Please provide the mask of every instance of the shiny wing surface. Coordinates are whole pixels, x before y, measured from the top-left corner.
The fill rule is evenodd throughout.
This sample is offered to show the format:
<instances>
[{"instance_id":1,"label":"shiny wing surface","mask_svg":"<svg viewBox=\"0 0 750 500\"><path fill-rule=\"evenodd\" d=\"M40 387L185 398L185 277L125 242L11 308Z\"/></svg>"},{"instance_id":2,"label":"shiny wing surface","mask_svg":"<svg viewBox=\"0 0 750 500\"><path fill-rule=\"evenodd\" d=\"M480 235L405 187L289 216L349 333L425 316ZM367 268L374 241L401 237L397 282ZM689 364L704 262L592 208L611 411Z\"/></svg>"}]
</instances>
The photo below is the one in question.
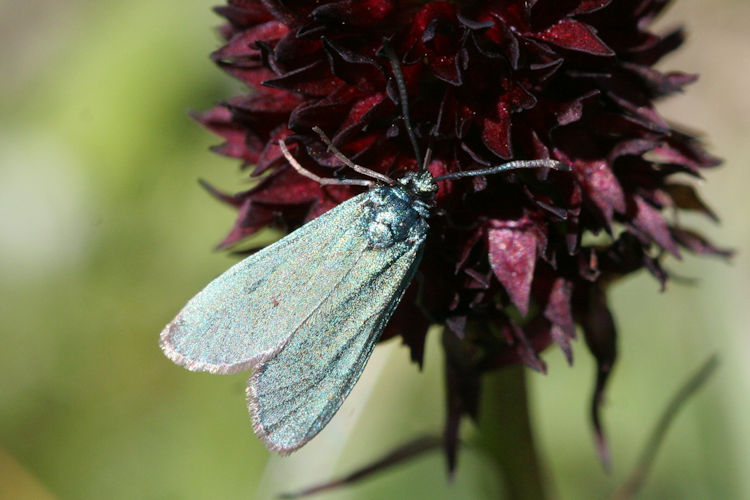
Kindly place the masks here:
<instances>
[{"instance_id":1,"label":"shiny wing surface","mask_svg":"<svg viewBox=\"0 0 750 500\"><path fill-rule=\"evenodd\" d=\"M309 323L312 312L329 303L331 295L340 289L342 280L346 279L366 245L359 223L364 211L362 204L369 193L363 193L341 204L280 240L238 263L210 283L187 303L177 316L161 333L160 344L166 356L176 363L190 370L225 374L245 370L279 350L295 331Z\"/></svg>"},{"instance_id":2,"label":"shiny wing surface","mask_svg":"<svg viewBox=\"0 0 750 500\"><path fill-rule=\"evenodd\" d=\"M412 279L420 260L427 229L426 222L420 221L416 239L401 242L387 248L366 249L360 252L341 278L337 287L329 288L331 294L305 320L279 353L257 366L248 386L248 401L255 431L270 449L286 454L302 446L319 432L334 415L358 379L381 333Z\"/></svg>"}]
</instances>

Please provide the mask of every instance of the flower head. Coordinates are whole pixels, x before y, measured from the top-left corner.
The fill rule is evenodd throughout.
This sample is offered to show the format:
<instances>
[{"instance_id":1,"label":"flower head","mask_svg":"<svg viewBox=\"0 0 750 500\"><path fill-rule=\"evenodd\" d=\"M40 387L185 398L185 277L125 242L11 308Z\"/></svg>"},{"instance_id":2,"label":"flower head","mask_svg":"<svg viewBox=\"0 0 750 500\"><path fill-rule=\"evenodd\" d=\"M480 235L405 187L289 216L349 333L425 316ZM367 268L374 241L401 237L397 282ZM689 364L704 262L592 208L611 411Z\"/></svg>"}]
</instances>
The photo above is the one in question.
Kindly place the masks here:
<instances>
[{"instance_id":1,"label":"flower head","mask_svg":"<svg viewBox=\"0 0 750 500\"><path fill-rule=\"evenodd\" d=\"M432 151L429 169L435 176L494 165L513 159L552 158L571 165L573 173L530 171L441 182L421 270L422 279L414 282L383 336L401 335L414 360L421 363L426 332L432 322L444 323L449 395L448 435L453 435L461 415L476 413L480 373L518 361L542 372L546 367L538 354L553 342L572 360L571 341L579 324L599 367L592 413L601 438L597 408L616 354L616 332L606 299L607 284L644 267L663 284L669 276L659 263L664 253L680 258L681 249L702 253L722 253L700 236L679 226L669 213L694 209L715 217L685 180L718 163L690 136L669 125L654 108L654 101L681 90L697 77L679 72L661 73L652 66L683 41L680 29L660 37L648 30L649 22L669 3L664 0L561 0L468 2L372 0L309 1L233 0L215 10L229 22L220 30L227 43L212 55L214 62L252 89L198 116L199 121L226 140L215 151L241 160L258 182L252 189L233 195L216 194L239 210L236 224L220 246L227 247L267 226L294 229L362 190L351 186L322 186L290 169L277 144L283 138L304 167L322 176L356 176L330 154L311 127L320 126L347 156L371 169L393 176L417 168L417 161L399 120L398 93L388 61L378 54L387 38L401 60L409 98L411 117L421 147Z\"/></svg>"}]
</instances>

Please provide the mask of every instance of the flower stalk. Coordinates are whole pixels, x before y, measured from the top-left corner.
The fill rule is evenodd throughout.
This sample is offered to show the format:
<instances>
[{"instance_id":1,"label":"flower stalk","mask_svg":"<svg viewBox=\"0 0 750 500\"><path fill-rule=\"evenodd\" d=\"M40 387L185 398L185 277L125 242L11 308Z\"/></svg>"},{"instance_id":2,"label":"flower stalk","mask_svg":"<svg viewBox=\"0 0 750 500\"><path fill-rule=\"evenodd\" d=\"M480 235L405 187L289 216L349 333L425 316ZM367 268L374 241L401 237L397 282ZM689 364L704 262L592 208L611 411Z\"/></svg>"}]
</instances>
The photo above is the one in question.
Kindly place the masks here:
<instances>
[{"instance_id":1,"label":"flower stalk","mask_svg":"<svg viewBox=\"0 0 750 500\"><path fill-rule=\"evenodd\" d=\"M548 498L546 492L547 487L540 457L533 434L526 379L528 375L526 368L520 365L514 365L486 375L483 379L483 387L479 418L477 446L489 456L494 464L505 491L505 498L512 500L542 500Z\"/></svg>"}]
</instances>

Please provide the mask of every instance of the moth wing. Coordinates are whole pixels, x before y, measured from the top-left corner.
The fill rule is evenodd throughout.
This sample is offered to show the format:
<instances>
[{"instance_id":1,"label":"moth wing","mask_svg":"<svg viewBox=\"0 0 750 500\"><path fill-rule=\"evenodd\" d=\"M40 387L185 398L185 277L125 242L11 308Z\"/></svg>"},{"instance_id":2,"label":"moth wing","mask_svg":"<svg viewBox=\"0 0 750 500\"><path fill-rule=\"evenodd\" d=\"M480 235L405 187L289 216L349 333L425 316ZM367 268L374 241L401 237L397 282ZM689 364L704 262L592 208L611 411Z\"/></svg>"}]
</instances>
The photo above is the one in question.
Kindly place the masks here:
<instances>
[{"instance_id":1,"label":"moth wing","mask_svg":"<svg viewBox=\"0 0 750 500\"><path fill-rule=\"evenodd\" d=\"M364 249L365 241L358 235L361 231L357 223L364 210L362 204L368 192L346 201L276 242L235 265L214 280L190 300L160 334L160 345L166 356L176 363L190 370L226 374L245 370L279 350L291 335L309 320L311 313L320 307L340 284L351 267L346 265L353 255Z\"/></svg>"},{"instance_id":2,"label":"moth wing","mask_svg":"<svg viewBox=\"0 0 750 500\"><path fill-rule=\"evenodd\" d=\"M278 354L256 366L247 388L248 402L255 432L271 450L286 454L298 449L318 433L334 415L360 376L375 344L412 279L420 260L427 227L425 222L418 241L402 242L388 248L363 250L339 288L304 322Z\"/></svg>"}]
</instances>

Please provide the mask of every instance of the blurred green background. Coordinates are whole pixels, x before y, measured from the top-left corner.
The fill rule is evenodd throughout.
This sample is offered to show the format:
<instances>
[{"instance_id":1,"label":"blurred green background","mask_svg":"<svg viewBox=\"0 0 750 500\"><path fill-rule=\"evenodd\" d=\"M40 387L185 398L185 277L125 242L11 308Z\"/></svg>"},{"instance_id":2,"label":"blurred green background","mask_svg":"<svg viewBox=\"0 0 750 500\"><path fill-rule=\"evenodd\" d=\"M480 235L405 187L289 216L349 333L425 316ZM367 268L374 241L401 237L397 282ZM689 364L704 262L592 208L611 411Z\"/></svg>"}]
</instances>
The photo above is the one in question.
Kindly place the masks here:
<instances>
[{"instance_id":1,"label":"blurred green background","mask_svg":"<svg viewBox=\"0 0 750 500\"><path fill-rule=\"evenodd\" d=\"M233 262L230 257L211 250L231 225L234 214L201 191L195 181L202 177L225 189L236 190L245 182L234 164L207 151L218 140L187 118L189 109L203 110L241 88L210 63L207 56L220 42L211 28L220 21L208 8L217 1L40 1L0 3L0 462L0 498L132 499L137 498L264 498L339 475L378 456L411 436L440 430L443 417L442 353L432 337L423 374L408 362L407 350L393 341L379 347L360 384L330 426L307 447L289 458L272 457L252 434L244 403L245 375L222 377L190 373L170 363L157 348L157 334L191 295ZM743 1L678 0L659 23L662 28L686 23L690 35L685 47L662 67L702 73L701 81L660 107L668 117L704 132L711 151L727 159L724 167L710 173L701 191L724 220L718 228L697 217L684 218L719 242L740 251L732 263L690 257L666 265L680 275L697 279L697 285L672 284L664 295L651 277L640 275L617 286L611 300L621 330L620 355L605 413L614 460L613 473L604 474L594 454L586 411L594 366L581 341L576 342L576 365L569 369L555 348L546 353L550 375L531 375L534 427L553 487L560 499L606 499L625 478L661 410L680 384L711 352L721 354L720 371L677 417L640 498L750 499L750 342L745 332L750 321L750 222L750 173L746 158L750 126L750 31L750 5ZM444 461L437 452L325 498L496 498L501 488L490 467L475 451L465 451L454 483L446 482Z\"/></svg>"}]
</instances>

